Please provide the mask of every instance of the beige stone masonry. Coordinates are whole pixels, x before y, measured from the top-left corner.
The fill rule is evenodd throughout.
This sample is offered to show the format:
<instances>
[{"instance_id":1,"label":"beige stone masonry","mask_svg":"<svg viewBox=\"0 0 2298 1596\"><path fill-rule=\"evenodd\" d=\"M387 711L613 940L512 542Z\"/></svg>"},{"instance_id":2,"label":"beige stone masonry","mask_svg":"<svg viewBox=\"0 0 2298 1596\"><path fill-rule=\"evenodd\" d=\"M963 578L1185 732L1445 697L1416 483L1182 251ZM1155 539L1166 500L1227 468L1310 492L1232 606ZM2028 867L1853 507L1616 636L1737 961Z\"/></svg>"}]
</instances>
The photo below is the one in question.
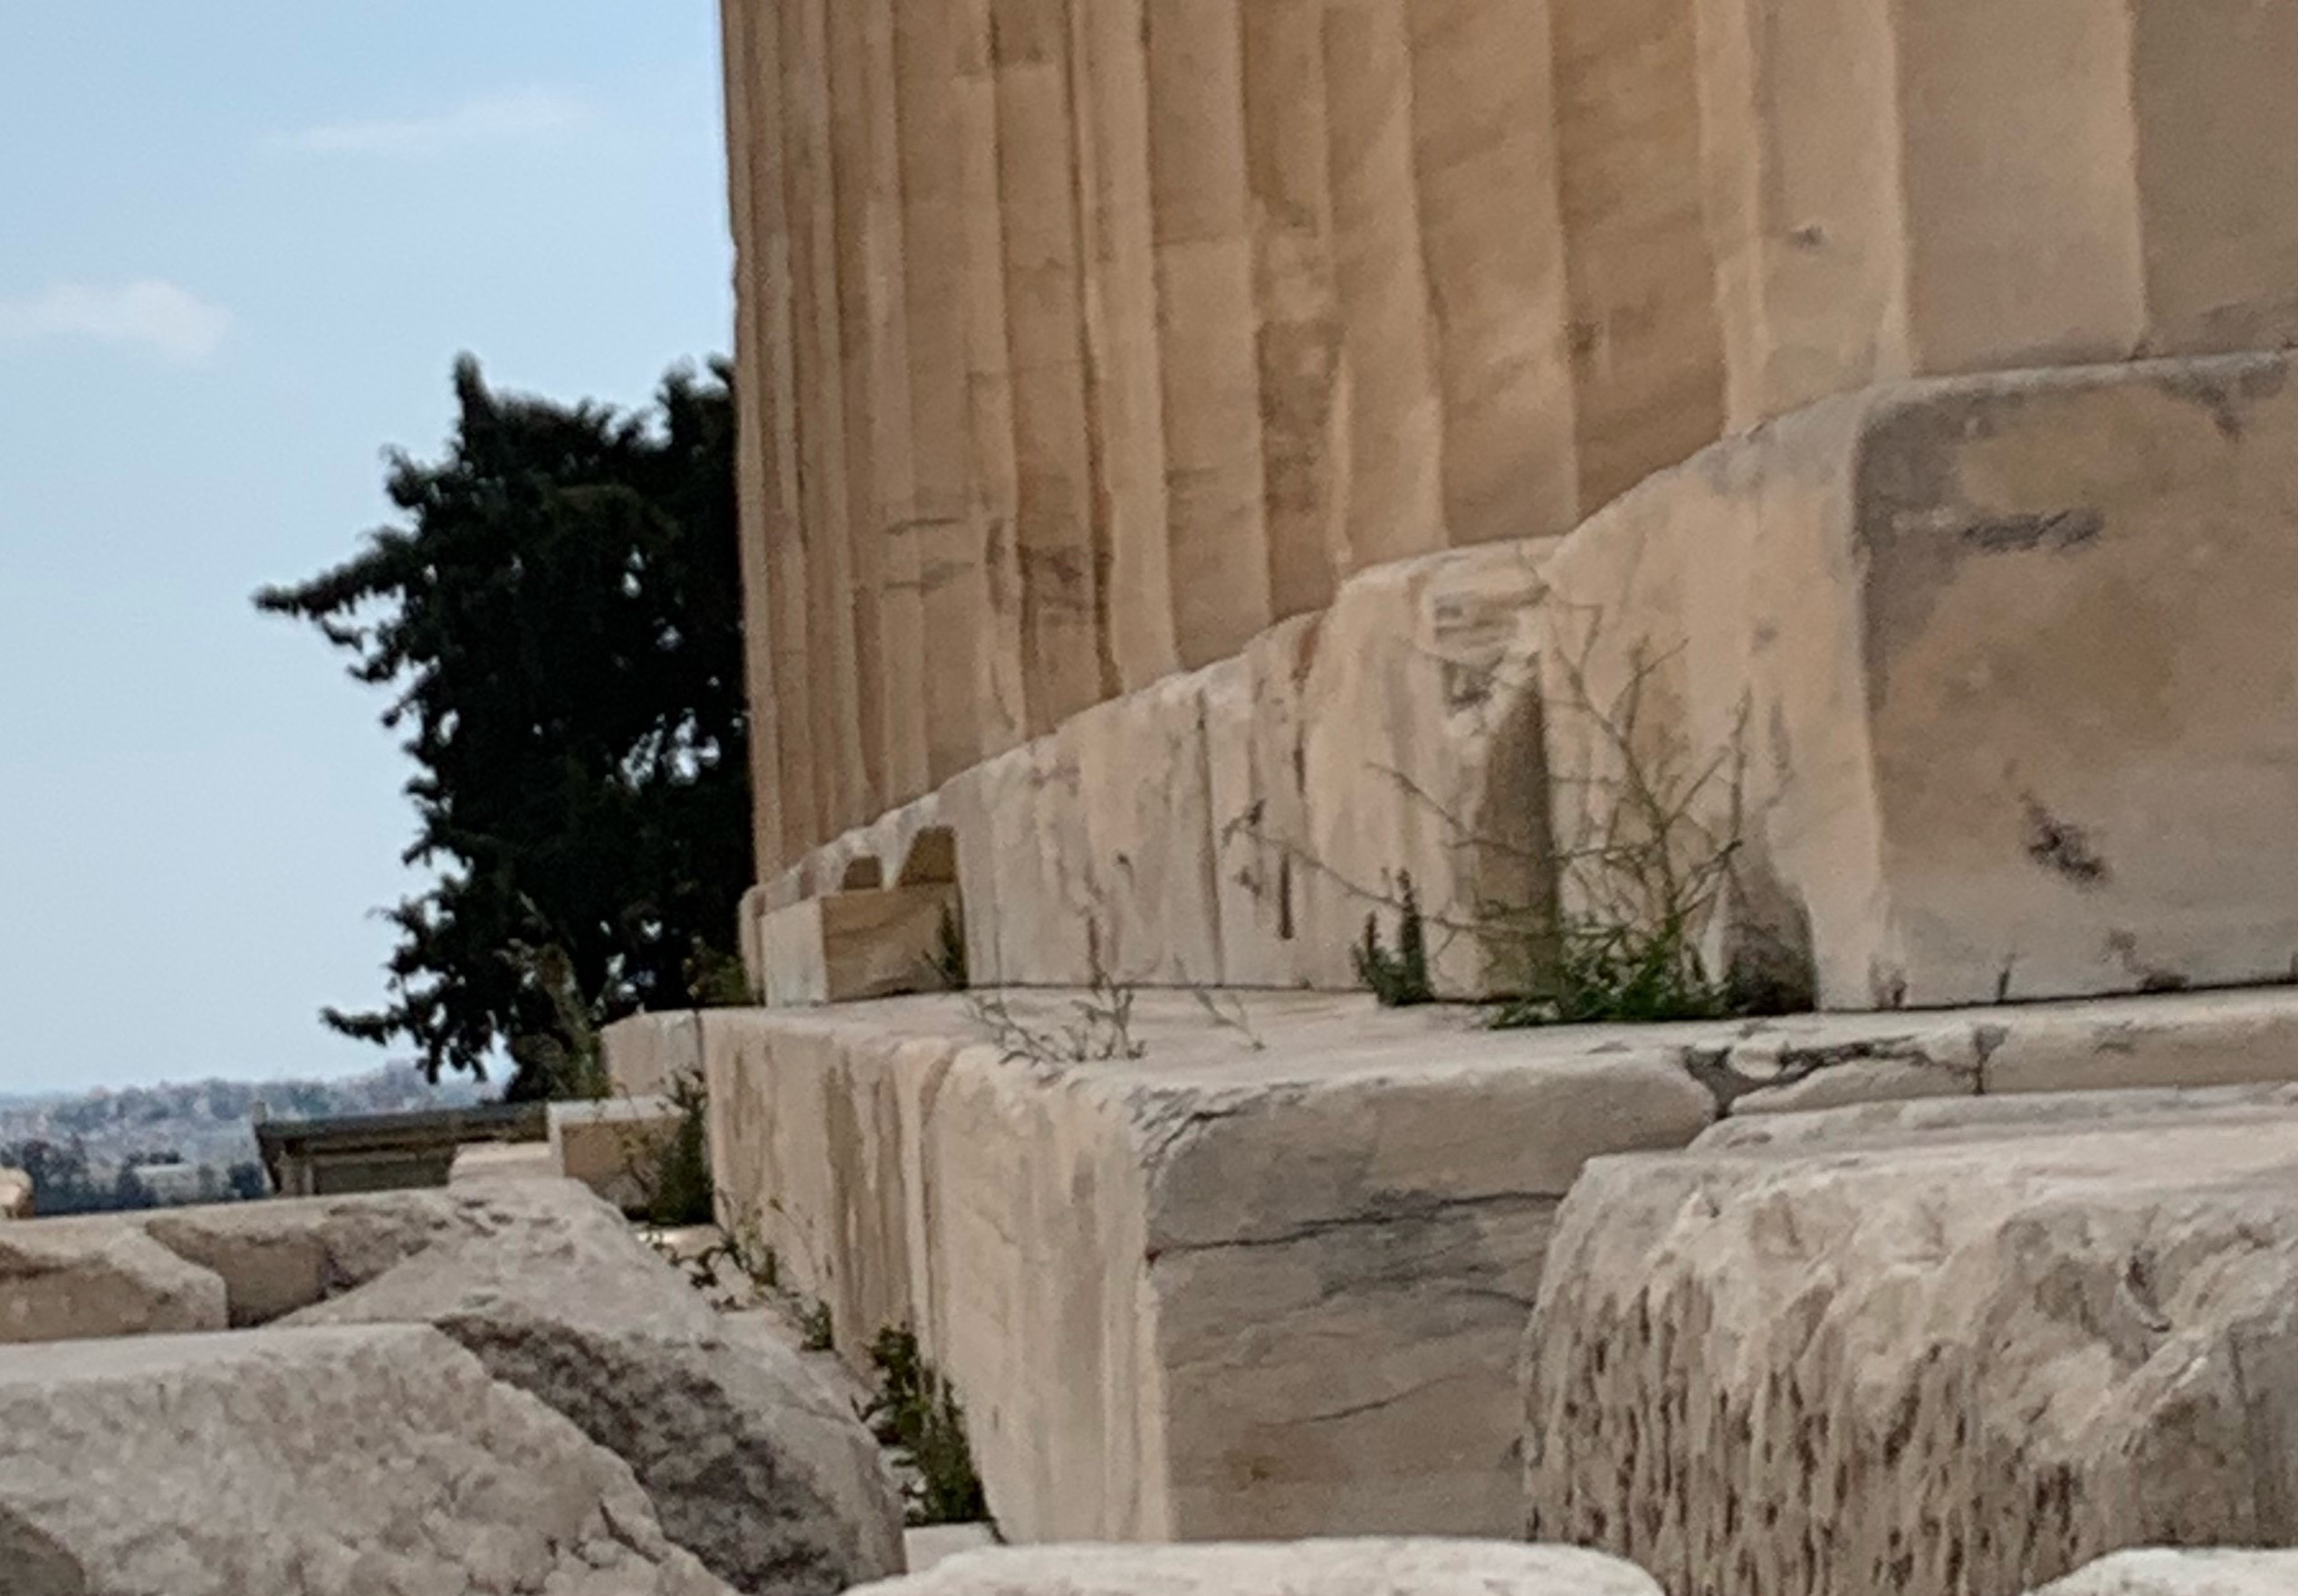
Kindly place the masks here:
<instances>
[{"instance_id":1,"label":"beige stone masonry","mask_svg":"<svg viewBox=\"0 0 2298 1596\"><path fill-rule=\"evenodd\" d=\"M2286 358L2279 354L1975 377L1890 388L1813 407L1654 478L1580 528L1542 569L1549 591L1542 662L1556 842L1566 852L1608 823L1629 774L1711 770L1695 808L1717 836L1737 826L1739 918L1769 949L1807 960L1816 998L1828 1008L1910 1008L2287 980L2298 951L2298 874L2281 865L2298 808L2286 772L2298 754L2298 664L2286 596L2298 588L2298 406Z\"/></svg>"},{"instance_id":2,"label":"beige stone masonry","mask_svg":"<svg viewBox=\"0 0 2298 1596\"><path fill-rule=\"evenodd\" d=\"M940 980L937 962L944 924L962 924L956 887L937 884L837 892L762 914L755 923L761 990L767 1005L783 1007L839 1002L932 989Z\"/></svg>"},{"instance_id":3,"label":"beige stone masonry","mask_svg":"<svg viewBox=\"0 0 2298 1596\"><path fill-rule=\"evenodd\" d=\"M1144 1053L1098 1065L1013 1056L953 997L809 1011L709 1011L703 1018L714 1161L731 1225L754 1225L795 1287L826 1301L841 1351L859 1366L879 1328L908 1323L959 1391L998 1522L1016 1539L1154 1539L1385 1531L1505 1534L1516 1513L1503 1391L1554 1207L1585 1158L1600 1150L1680 1144L1709 1120L1713 1098L1663 1056L1543 1056L1446 1015L1383 1014L1359 999L1254 997L1212 1018L1187 994L1142 994L1126 1033ZM1048 1035L1084 1023L1068 995L1014 995L1002 1000L1023 1024Z\"/></svg>"},{"instance_id":4,"label":"beige stone masonry","mask_svg":"<svg viewBox=\"0 0 2298 1596\"><path fill-rule=\"evenodd\" d=\"M218 1276L178 1256L135 1228L64 1220L11 1223L0 1237L0 1344L223 1330L229 1322L226 1286Z\"/></svg>"},{"instance_id":5,"label":"beige stone masonry","mask_svg":"<svg viewBox=\"0 0 2298 1596\"><path fill-rule=\"evenodd\" d=\"M548 1591L554 1596L737 1596L686 1552L672 1544L628 1467L540 1402L490 1378L474 1358L427 1326L392 1325L75 1343L13 1350L0 1363L0 1581L14 1596L88 1592L232 1596L260 1591L346 1596L392 1589L444 1596Z\"/></svg>"},{"instance_id":6,"label":"beige stone masonry","mask_svg":"<svg viewBox=\"0 0 2298 1596\"><path fill-rule=\"evenodd\" d=\"M1522 989L1558 890L1567 916L1620 915L1589 865L1641 780L1698 828L1661 851L1730 849L1730 890L1704 930L1712 969L1749 956L1829 1009L1894 1008L2227 986L2286 979L2298 952L2298 884L2274 865L2298 818L2283 769L2297 673L2281 598L2297 581L2298 411L2284 356L2264 354L1968 377L1886 387L1813 406L1656 475L1563 539L1496 542L1374 568L1346 580L1327 609L1263 632L1236 657L1097 706L800 860L765 885L744 922L755 977L759 914L899 873L921 837L943 837L966 896L970 962L981 980L1079 986L1102 974L1149 985L1354 987L1349 951L1370 912L1391 922L1407 874L1430 925L1440 991L1468 998Z\"/></svg>"},{"instance_id":7,"label":"beige stone masonry","mask_svg":"<svg viewBox=\"0 0 2298 1596\"><path fill-rule=\"evenodd\" d=\"M1232 657L1277 620L1321 609L1351 574L1451 546L1557 534L1709 443L1833 397L1914 377L2278 347L2298 334L2298 115L2284 88L2298 24L2277 0L2042 0L2017 7L1940 0L723 0L736 277L742 523L758 750L760 878L1100 701Z\"/></svg>"},{"instance_id":8,"label":"beige stone masonry","mask_svg":"<svg viewBox=\"0 0 2298 1596\"><path fill-rule=\"evenodd\" d=\"M676 1135L683 1115L677 1104L665 1096L640 1096L550 1104L548 1121L551 1174L579 1182L621 1211L643 1209L650 1196L651 1177L664 1147Z\"/></svg>"},{"instance_id":9,"label":"beige stone masonry","mask_svg":"<svg viewBox=\"0 0 2298 1596\"><path fill-rule=\"evenodd\" d=\"M2298 20L2269 0L2198 5L2064 1L2012 8L1948 0L1692 0L1700 25L1704 165L1736 428L1873 381L1917 375L2277 347L2294 332L2292 266L2298 262L2298 199L2287 142L2272 132L2293 114L2272 88L2298 44Z\"/></svg>"},{"instance_id":10,"label":"beige stone masonry","mask_svg":"<svg viewBox=\"0 0 2298 1596\"><path fill-rule=\"evenodd\" d=\"M1325 615L1284 623L1255 638L1240 656L1092 708L1044 737L970 769L937 793L840 837L767 884L744 908L745 953L754 980L771 986L795 968L787 954L766 960L762 926L807 938L837 894L895 880L924 846L947 848L947 869L962 885L970 965L979 980L1020 985L1087 985L1095 976L1151 986L1355 987L1349 950L1375 911L1391 936L1400 883L1408 875L1430 919L1440 989L1472 996L1522 982L1535 908L1546 901L1537 637L1541 568L1553 542L1489 544L1380 568L1349 581ZM802 971L776 1001L819 1001L819 980Z\"/></svg>"},{"instance_id":11,"label":"beige stone masonry","mask_svg":"<svg viewBox=\"0 0 2298 1596\"><path fill-rule=\"evenodd\" d=\"M702 1068L701 1021L698 1012L647 1015L645 1024L614 1028L615 1045L605 1048L616 1094L631 1097L665 1096L674 1083L683 1078L700 1079Z\"/></svg>"},{"instance_id":12,"label":"beige stone masonry","mask_svg":"<svg viewBox=\"0 0 2298 1596\"><path fill-rule=\"evenodd\" d=\"M1123 1040L1076 1005L1111 1006L1114 994L1019 993L916 999L807 1011L706 1011L698 1019L725 1224L755 1227L796 1288L826 1303L841 1352L859 1370L880 1327L910 1324L962 1398L994 1513L1015 1538L1147 1538L1406 1531L1508 1534L1520 1526L1510 1395L1519 1335L1541 1274L1553 1206L1599 1148L1680 1146L1706 1132L1723 1156L1739 1146L1795 1153L1810 1104L1878 1104L1826 1136L1927 1132L1949 1141L1972 1119L2224 1123L2288 1113L2298 1074L2298 992L2281 990L1981 1008L1931 1015L1810 1016L1776 1021L1491 1033L1459 1008L1383 1012L1364 999L1256 993L1135 992ZM653 1046L644 1033L686 1017L641 1017L607 1033L609 1065ZM2220 1087L2191 1100L2152 1094L2105 1104L2083 1087Z\"/></svg>"}]
</instances>

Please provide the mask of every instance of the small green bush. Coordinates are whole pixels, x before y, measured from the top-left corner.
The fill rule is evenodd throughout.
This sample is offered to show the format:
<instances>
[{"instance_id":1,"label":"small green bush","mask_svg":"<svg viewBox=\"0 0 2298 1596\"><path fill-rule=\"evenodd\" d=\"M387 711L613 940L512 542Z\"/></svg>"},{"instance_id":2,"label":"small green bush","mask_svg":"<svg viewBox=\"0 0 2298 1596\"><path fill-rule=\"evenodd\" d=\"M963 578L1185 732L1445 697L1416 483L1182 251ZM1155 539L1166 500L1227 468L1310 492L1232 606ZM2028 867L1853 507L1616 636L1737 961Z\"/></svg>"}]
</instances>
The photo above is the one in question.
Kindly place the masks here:
<instances>
[{"instance_id":1,"label":"small green bush","mask_svg":"<svg viewBox=\"0 0 2298 1596\"><path fill-rule=\"evenodd\" d=\"M835 1331L831 1307L826 1301L816 1299L800 1313L801 1349L808 1352L830 1352L835 1346Z\"/></svg>"},{"instance_id":2,"label":"small green bush","mask_svg":"<svg viewBox=\"0 0 2298 1596\"><path fill-rule=\"evenodd\" d=\"M985 1493L972 1457L962 1408L946 1381L924 1362L914 1333L905 1328L883 1328L872 1345L872 1359L881 1377L878 1395L863 1415L882 1444L899 1449L918 1477L910 1490L907 1515L912 1525L981 1523L989 1517Z\"/></svg>"},{"instance_id":3,"label":"small green bush","mask_svg":"<svg viewBox=\"0 0 2298 1596\"><path fill-rule=\"evenodd\" d=\"M1423 919L1409 874L1400 873L1398 879L1398 924L1396 947L1393 951L1384 945L1376 913L1367 914L1363 941L1352 952L1357 978L1384 1008L1420 1007L1437 1000L1429 968Z\"/></svg>"},{"instance_id":4,"label":"small green bush","mask_svg":"<svg viewBox=\"0 0 2298 1596\"><path fill-rule=\"evenodd\" d=\"M1749 1011L1731 984L1710 977L1689 926L1671 916L1652 926L1582 922L1560 929L1554 973L1546 989L1503 1004L1493 1015L1494 1028L1508 1029L1553 1025L1613 1023L1643 1024L1730 1018Z\"/></svg>"},{"instance_id":5,"label":"small green bush","mask_svg":"<svg viewBox=\"0 0 2298 1596\"><path fill-rule=\"evenodd\" d=\"M654 1166L640 1181L647 1194L647 1219L664 1228L711 1223L714 1217L714 1187L709 1156L706 1088L698 1077L684 1075L672 1083L666 1094L680 1113L674 1132L655 1143Z\"/></svg>"}]
</instances>

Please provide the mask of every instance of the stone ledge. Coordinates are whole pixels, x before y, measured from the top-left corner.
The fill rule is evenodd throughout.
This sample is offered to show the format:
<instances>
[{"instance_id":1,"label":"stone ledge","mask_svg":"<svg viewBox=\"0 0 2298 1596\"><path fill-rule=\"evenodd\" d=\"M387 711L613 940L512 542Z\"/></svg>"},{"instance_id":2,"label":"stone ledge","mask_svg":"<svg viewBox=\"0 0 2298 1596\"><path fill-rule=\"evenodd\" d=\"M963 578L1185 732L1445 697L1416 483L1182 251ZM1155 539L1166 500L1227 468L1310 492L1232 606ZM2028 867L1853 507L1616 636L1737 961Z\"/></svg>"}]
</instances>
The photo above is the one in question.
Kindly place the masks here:
<instances>
[{"instance_id":1,"label":"stone ledge","mask_svg":"<svg viewBox=\"0 0 2298 1596\"><path fill-rule=\"evenodd\" d=\"M1363 997L1208 993L1223 1023L1190 993L1137 993L1130 1032L1143 1056L1083 1065L1010 1056L984 1039L983 1002L1042 1032L1073 1020L1076 997L1056 992L914 999L810 1011L723 1010L627 1022L608 1033L608 1062L653 1055L651 1027L692 1025L710 1088L713 1154L731 1227L754 1227L795 1286L828 1304L841 1353L859 1367L878 1328L907 1323L966 1399L993 1511L1016 1538L1194 1538L1359 1532L1508 1534L1521 1528L1508 1429L1518 1337L1537 1286L1556 1206L1588 1158L1623 1149L1679 1147L1726 1115L1741 1128L1812 1105L2134 1085L2192 1087L2298 1080L2298 989L1920 1013L1805 1017L1758 1022L1489 1033L1472 1009L1379 1010Z\"/></svg>"},{"instance_id":2,"label":"stone ledge","mask_svg":"<svg viewBox=\"0 0 2298 1596\"><path fill-rule=\"evenodd\" d=\"M702 1019L714 1160L730 1228L755 1227L793 1286L827 1303L841 1352L858 1365L880 1327L908 1324L963 1398L993 1514L1018 1540L1261 1538L1339 1530L1506 1534L1517 1517L1507 1374L1537 1278L1551 1213L1585 1158L1604 1152L1681 1144L1712 1119L1713 1099L1663 1054L1535 1056L1457 1011L1381 1012L1361 999L1254 995L1221 1025L1188 994L1142 993L1132 1013L1139 1059L1077 1064L1005 1056L957 998L905 999L820 1011L709 1011ZM1074 1020L1069 996L1034 992L1003 999L1015 1020L1047 1031Z\"/></svg>"}]
</instances>

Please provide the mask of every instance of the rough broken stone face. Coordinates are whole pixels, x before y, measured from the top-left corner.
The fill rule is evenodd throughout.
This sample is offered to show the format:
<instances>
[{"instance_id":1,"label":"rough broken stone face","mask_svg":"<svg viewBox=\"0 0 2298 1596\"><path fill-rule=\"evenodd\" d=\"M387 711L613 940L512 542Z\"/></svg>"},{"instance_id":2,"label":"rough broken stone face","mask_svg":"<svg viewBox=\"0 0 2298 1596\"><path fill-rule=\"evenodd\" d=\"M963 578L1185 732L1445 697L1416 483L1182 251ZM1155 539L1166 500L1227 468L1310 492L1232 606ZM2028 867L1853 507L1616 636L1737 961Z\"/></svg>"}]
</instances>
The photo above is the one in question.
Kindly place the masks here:
<instances>
[{"instance_id":1,"label":"rough broken stone face","mask_svg":"<svg viewBox=\"0 0 2298 1596\"><path fill-rule=\"evenodd\" d=\"M2119 1553L2050 1586L2035 1596L2283 1596L2298 1588L2298 1553L2284 1552L2151 1549Z\"/></svg>"},{"instance_id":2,"label":"rough broken stone face","mask_svg":"<svg viewBox=\"0 0 2298 1596\"><path fill-rule=\"evenodd\" d=\"M101 1221L56 1221L13 1225L0 1234L0 1343L221 1330L229 1323L225 1281L161 1246L135 1228Z\"/></svg>"},{"instance_id":3,"label":"rough broken stone face","mask_svg":"<svg viewBox=\"0 0 2298 1596\"><path fill-rule=\"evenodd\" d=\"M493 1181L478 1190L420 1190L166 1210L110 1221L138 1225L157 1242L187 1261L220 1276L227 1290L233 1326L264 1324L363 1284L430 1247L490 1243L492 1239L529 1227L555 1228L569 1212L585 1213L596 1205L589 1194L570 1181Z\"/></svg>"},{"instance_id":4,"label":"rough broken stone face","mask_svg":"<svg viewBox=\"0 0 2298 1596\"><path fill-rule=\"evenodd\" d=\"M1571 1548L1455 1541L1368 1540L1306 1541L1286 1544L1209 1544L1187 1546L1063 1546L966 1553L940 1562L926 1572L868 1588L873 1596L1661 1596L1650 1576L1611 1557Z\"/></svg>"},{"instance_id":5,"label":"rough broken stone face","mask_svg":"<svg viewBox=\"0 0 2298 1596\"><path fill-rule=\"evenodd\" d=\"M1673 1591L1695 1596L1862 1596L1879 1589L1910 1596L2029 1589L2122 1546L2278 1544L2298 1540L2288 1454L2278 1439L2298 1415L2298 1111L2271 1106L2141 1109L2128 1123L2077 1104L2057 1116L2020 1104L1992 1128L1920 1124L1949 1106L1918 1104L1901 1133L1858 1132L1593 1163L1564 1206L1526 1348L1526 1484L1532 1534L1601 1546L1645 1565Z\"/></svg>"},{"instance_id":6,"label":"rough broken stone face","mask_svg":"<svg viewBox=\"0 0 2298 1596\"><path fill-rule=\"evenodd\" d=\"M0 1363L0 1582L11 1596L731 1596L727 1587L665 1538L627 1467L536 1400L497 1382L446 1337L417 1326L72 1343L13 1350Z\"/></svg>"},{"instance_id":7,"label":"rough broken stone face","mask_svg":"<svg viewBox=\"0 0 2298 1596\"><path fill-rule=\"evenodd\" d=\"M631 1466L671 1538L748 1596L824 1596L901 1567L901 1514L897 1496L869 1435L790 1350L763 1333L715 1314L608 1208L562 1182L549 1208L531 1199L519 1208L520 1223L431 1247L355 1288L292 1316L289 1324L418 1323L435 1325L477 1356L493 1376L539 1398Z\"/></svg>"}]
</instances>

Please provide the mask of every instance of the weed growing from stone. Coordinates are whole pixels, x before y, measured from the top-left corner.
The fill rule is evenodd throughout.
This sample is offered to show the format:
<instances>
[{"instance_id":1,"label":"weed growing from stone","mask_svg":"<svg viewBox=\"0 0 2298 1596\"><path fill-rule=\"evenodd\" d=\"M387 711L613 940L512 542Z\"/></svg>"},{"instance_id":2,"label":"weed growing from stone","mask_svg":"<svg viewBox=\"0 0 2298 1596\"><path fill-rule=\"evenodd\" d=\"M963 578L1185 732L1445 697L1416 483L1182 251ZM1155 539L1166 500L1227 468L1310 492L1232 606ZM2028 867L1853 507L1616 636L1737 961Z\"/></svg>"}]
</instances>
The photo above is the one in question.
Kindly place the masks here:
<instances>
[{"instance_id":1,"label":"weed growing from stone","mask_svg":"<svg viewBox=\"0 0 2298 1596\"><path fill-rule=\"evenodd\" d=\"M1216 1028L1235 1032L1250 1051L1266 1052L1267 1045L1251 1023L1250 1018L1241 999L1233 994L1217 994L1202 987L1192 986L1189 990Z\"/></svg>"},{"instance_id":2,"label":"weed growing from stone","mask_svg":"<svg viewBox=\"0 0 2298 1596\"><path fill-rule=\"evenodd\" d=\"M948 1382L923 1360L914 1333L906 1328L883 1328L872 1343L871 1357L879 1375L879 1393L861 1415L882 1444L897 1450L897 1460L912 1477L905 1485L908 1522L913 1525L979 1523L989 1519L985 1493L972 1455L962 1410Z\"/></svg>"},{"instance_id":3,"label":"weed growing from stone","mask_svg":"<svg viewBox=\"0 0 2298 1596\"><path fill-rule=\"evenodd\" d=\"M1427 1005L1437 1000L1428 960L1424 922L1409 873L1398 874L1397 905L1398 925L1396 947L1392 951L1383 942L1376 912L1367 913L1362 941L1352 951L1357 978L1383 1007L1400 1008Z\"/></svg>"},{"instance_id":4,"label":"weed growing from stone","mask_svg":"<svg viewBox=\"0 0 2298 1596\"><path fill-rule=\"evenodd\" d=\"M648 1219L657 1227L671 1228L707 1224L714 1218L714 1188L709 1157L707 1091L700 1077L685 1074L671 1082L666 1094L679 1115L672 1133L656 1141L650 1176L646 1181Z\"/></svg>"},{"instance_id":5,"label":"weed growing from stone","mask_svg":"<svg viewBox=\"0 0 2298 1596\"><path fill-rule=\"evenodd\" d=\"M669 1083L664 1094L676 1113L675 1123L666 1136L648 1126L625 1125L619 1132L623 1173L637 1195L632 1211L657 1228L676 1228L708 1224L715 1219L715 1189L709 1160L707 1089L699 1075L683 1073Z\"/></svg>"},{"instance_id":6,"label":"weed growing from stone","mask_svg":"<svg viewBox=\"0 0 2298 1596\"><path fill-rule=\"evenodd\" d=\"M699 1008L755 1007L761 1000L742 961L696 939L684 968L689 998Z\"/></svg>"},{"instance_id":7,"label":"weed growing from stone","mask_svg":"<svg viewBox=\"0 0 2298 1596\"><path fill-rule=\"evenodd\" d=\"M1619 690L1602 695L1592 686L1585 661L1595 640L1592 629L1580 655L1559 662L1564 696L1546 704L1547 714L1574 727L1590 750L1590 769L1565 818L1572 828L1553 862L1558 900L1535 932L1531 967L1543 973L1528 991L1498 1008L1492 1022L1499 1028L1593 1023L1642 1024L1730 1018L1765 1007L1748 973L1718 974L1702 948L1709 931L1728 908L1741 843L1743 735L1736 731L1728 746L1703 760L1649 729L1646 693L1658 664L1640 649L1631 652Z\"/></svg>"},{"instance_id":8,"label":"weed growing from stone","mask_svg":"<svg viewBox=\"0 0 2298 1596\"><path fill-rule=\"evenodd\" d=\"M1008 1060L1024 1060L1039 1064L1087 1063L1138 1060L1146 1055L1147 1045L1132 1035L1135 989L1113 983L1097 969L1087 995L1070 1000L1074 1018L1049 1027L1033 1026L1018 1017L1002 993L968 994L967 1006L970 1016L986 1030Z\"/></svg>"},{"instance_id":9,"label":"weed growing from stone","mask_svg":"<svg viewBox=\"0 0 2298 1596\"><path fill-rule=\"evenodd\" d=\"M834 1324L831 1308L826 1301L817 1298L802 1310L800 1318L802 1350L811 1352L830 1352L835 1346Z\"/></svg>"},{"instance_id":10,"label":"weed growing from stone","mask_svg":"<svg viewBox=\"0 0 2298 1596\"><path fill-rule=\"evenodd\" d=\"M957 992L968 990L971 985L967 954L962 928L955 911L946 903L941 909L934 960L934 973L943 990Z\"/></svg>"},{"instance_id":11,"label":"weed growing from stone","mask_svg":"<svg viewBox=\"0 0 2298 1596\"><path fill-rule=\"evenodd\" d=\"M1586 769L1549 792L1526 792L1543 821L1527 842L1489 835L1403 770L1384 772L1433 818L1448 849L1464 857L1505 860L1534 884L1522 896L1428 906L1402 871L1384 884L1352 879L1290 838L1271 835L1259 803L1230 823L1221 835L1251 844L1250 882L1264 879L1269 857L1279 861L1278 879L1311 872L1373 906L1352 957L1359 980L1386 1007L1435 1002L1431 932L1475 943L1507 999L1493 1007L1492 1023L1504 1028L1572 1023L1650 1023L1797 1012L1812 1006L1809 959L1746 913L1747 883L1741 878L1745 709L1724 746L1703 756L1647 703L1661 657L1638 646L1620 657L1615 681L1598 684L1592 668L1602 628L1593 611L1546 657L1553 673L1540 696L1540 718L1548 736L1578 741ZM1519 698L1529 683L1503 682L1497 668L1443 659L1447 673L1486 673L1482 700L1507 685ZM1384 913L1394 915L1394 944L1384 939Z\"/></svg>"}]
</instances>

